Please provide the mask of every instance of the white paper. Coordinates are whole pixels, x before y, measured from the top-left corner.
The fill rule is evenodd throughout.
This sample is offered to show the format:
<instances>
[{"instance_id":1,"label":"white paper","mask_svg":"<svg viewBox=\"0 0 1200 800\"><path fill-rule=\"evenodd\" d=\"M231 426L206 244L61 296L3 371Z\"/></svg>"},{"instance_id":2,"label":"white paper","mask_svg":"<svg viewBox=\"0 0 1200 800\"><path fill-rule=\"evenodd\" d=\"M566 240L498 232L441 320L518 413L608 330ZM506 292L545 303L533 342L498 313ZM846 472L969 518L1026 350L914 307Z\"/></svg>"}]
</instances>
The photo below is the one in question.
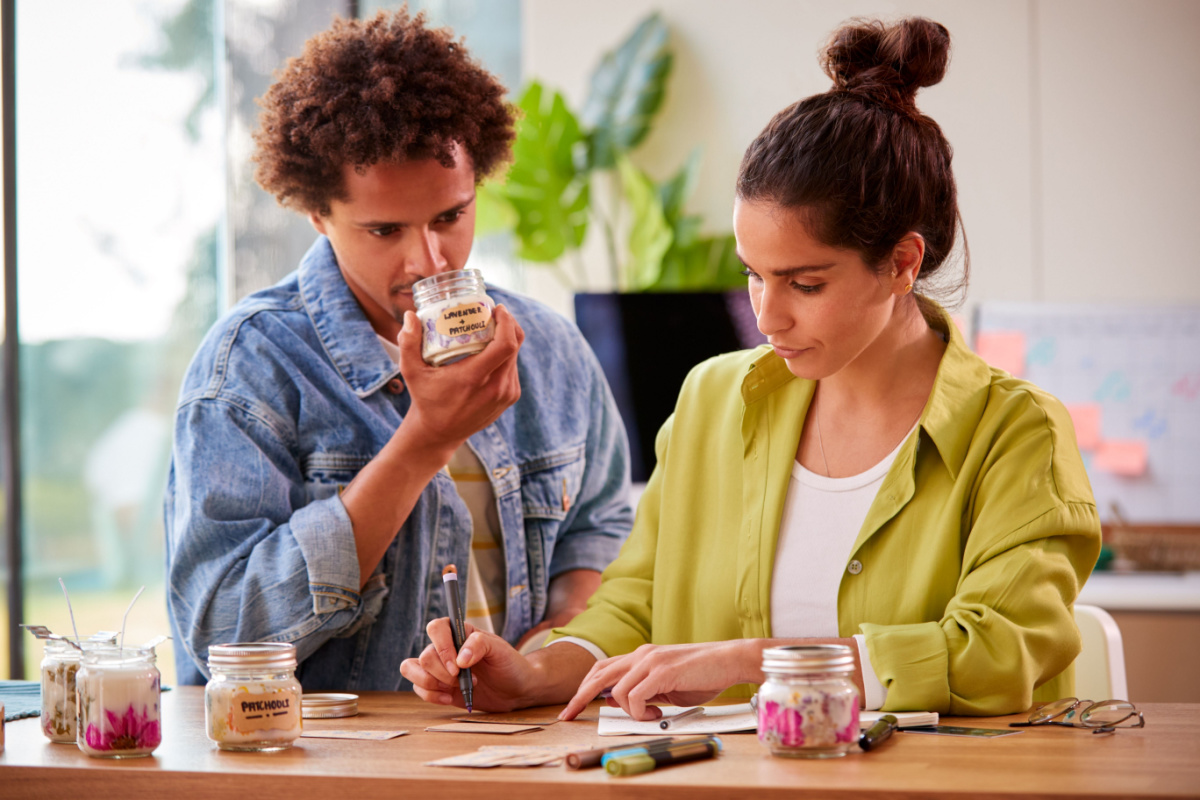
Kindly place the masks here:
<instances>
[{"instance_id":1,"label":"white paper","mask_svg":"<svg viewBox=\"0 0 1200 800\"><path fill-rule=\"evenodd\" d=\"M650 735L663 736L692 735L757 730L756 714L749 703L738 704L715 706L705 706L703 714L686 719L664 731L660 726L661 719L642 722L633 720L620 708L601 707L598 728L599 735ZM664 718L672 717L687 710L691 707L660 706Z\"/></svg>"},{"instance_id":2,"label":"white paper","mask_svg":"<svg viewBox=\"0 0 1200 800\"><path fill-rule=\"evenodd\" d=\"M705 706L703 715L692 717L672 726L665 731L660 728L661 719L642 722L633 720L621 709L601 706L597 733L602 736L617 735L693 735L757 730L756 713L748 703L717 706ZM938 712L901 712L861 711L860 716L860 728L865 729L871 726L882 716L889 713L896 717L900 728L935 725L939 722ZM689 707L661 706L664 719L686 711Z\"/></svg>"}]
</instances>

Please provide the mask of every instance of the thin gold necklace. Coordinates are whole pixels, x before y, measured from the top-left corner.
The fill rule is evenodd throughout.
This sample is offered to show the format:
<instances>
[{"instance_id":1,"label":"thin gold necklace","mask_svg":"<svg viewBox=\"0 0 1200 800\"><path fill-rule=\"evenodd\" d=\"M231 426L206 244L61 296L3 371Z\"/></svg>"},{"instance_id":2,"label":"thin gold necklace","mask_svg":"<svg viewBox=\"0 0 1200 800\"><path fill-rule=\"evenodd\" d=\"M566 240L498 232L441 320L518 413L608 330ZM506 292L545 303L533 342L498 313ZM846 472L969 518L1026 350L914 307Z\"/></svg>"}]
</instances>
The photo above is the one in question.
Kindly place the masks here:
<instances>
[{"instance_id":1,"label":"thin gold necklace","mask_svg":"<svg viewBox=\"0 0 1200 800\"><path fill-rule=\"evenodd\" d=\"M816 425L819 449L825 469L826 477L832 477L823 446L823 439L820 422L819 407L813 409ZM908 431L918 422L924 409L924 404L922 406L913 422L906 430L904 436L908 436ZM896 449L894 445L892 449Z\"/></svg>"}]
</instances>

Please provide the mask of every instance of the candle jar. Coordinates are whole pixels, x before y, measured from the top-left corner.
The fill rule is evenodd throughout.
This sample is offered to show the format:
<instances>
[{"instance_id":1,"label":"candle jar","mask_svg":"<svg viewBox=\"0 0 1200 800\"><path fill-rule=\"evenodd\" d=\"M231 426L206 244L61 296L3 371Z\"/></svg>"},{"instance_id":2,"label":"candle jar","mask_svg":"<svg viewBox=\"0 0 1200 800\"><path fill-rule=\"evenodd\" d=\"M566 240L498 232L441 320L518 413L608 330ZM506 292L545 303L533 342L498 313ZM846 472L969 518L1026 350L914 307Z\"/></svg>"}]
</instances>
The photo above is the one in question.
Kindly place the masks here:
<instances>
[{"instance_id":1,"label":"candle jar","mask_svg":"<svg viewBox=\"0 0 1200 800\"><path fill-rule=\"evenodd\" d=\"M76 678L78 710L77 746L87 755L104 758L127 758L150 755L161 742L160 679L154 648L98 646L85 651Z\"/></svg>"},{"instance_id":2,"label":"candle jar","mask_svg":"<svg viewBox=\"0 0 1200 800\"><path fill-rule=\"evenodd\" d=\"M851 648L841 645L811 645L767 648L763 652L762 668L766 678L758 693L758 737L776 756L822 758L843 756L856 744L859 734L859 691L852 678L856 666Z\"/></svg>"},{"instance_id":3,"label":"candle jar","mask_svg":"<svg viewBox=\"0 0 1200 800\"><path fill-rule=\"evenodd\" d=\"M205 691L207 736L222 750L245 751L275 751L290 748L302 731L302 689L294 674L297 663L294 645L287 643L243 643L210 646L207 661L211 676Z\"/></svg>"},{"instance_id":4,"label":"candle jar","mask_svg":"<svg viewBox=\"0 0 1200 800\"><path fill-rule=\"evenodd\" d=\"M447 364L481 351L494 336L493 302L487 294L481 273L473 268L446 272L417 281L412 288L414 301L423 336L422 355L426 362L434 366Z\"/></svg>"},{"instance_id":5,"label":"candle jar","mask_svg":"<svg viewBox=\"0 0 1200 800\"><path fill-rule=\"evenodd\" d=\"M64 640L46 640L40 667L41 675L41 725L43 733L51 742L75 744L76 739L77 710L76 699L76 674L82 662L82 652Z\"/></svg>"}]
</instances>

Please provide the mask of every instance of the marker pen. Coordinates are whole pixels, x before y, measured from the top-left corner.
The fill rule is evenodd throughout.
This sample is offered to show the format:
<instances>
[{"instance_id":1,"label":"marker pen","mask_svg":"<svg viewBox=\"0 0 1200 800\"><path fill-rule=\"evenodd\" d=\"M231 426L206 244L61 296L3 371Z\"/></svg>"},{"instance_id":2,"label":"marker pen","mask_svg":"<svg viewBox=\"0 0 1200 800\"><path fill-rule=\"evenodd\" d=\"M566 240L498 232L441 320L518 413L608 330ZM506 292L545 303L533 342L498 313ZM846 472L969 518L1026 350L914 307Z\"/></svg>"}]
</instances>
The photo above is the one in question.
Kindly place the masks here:
<instances>
[{"instance_id":1,"label":"marker pen","mask_svg":"<svg viewBox=\"0 0 1200 800\"><path fill-rule=\"evenodd\" d=\"M451 564L444 568L442 575L453 642L456 653L461 650L466 638L465 625L462 608L459 598L457 573L455 565ZM471 673L469 668L459 669L458 676L459 689L463 696L468 713L472 713L473 708L473 686Z\"/></svg>"},{"instance_id":2,"label":"marker pen","mask_svg":"<svg viewBox=\"0 0 1200 800\"><path fill-rule=\"evenodd\" d=\"M608 758L605 763L605 770L612 776L626 776L640 774L664 766L698 760L714 758L721 749L716 741L708 741L643 749L643 752Z\"/></svg>"}]
</instances>

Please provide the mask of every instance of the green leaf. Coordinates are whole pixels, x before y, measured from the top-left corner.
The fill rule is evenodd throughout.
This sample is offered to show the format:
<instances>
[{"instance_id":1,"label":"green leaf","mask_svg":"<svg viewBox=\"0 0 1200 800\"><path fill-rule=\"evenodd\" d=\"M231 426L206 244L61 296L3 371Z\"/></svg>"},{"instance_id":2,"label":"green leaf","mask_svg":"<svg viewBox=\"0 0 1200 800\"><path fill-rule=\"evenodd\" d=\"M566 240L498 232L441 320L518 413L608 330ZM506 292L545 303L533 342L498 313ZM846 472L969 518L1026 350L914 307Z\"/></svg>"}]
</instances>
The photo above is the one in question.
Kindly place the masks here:
<instances>
[{"instance_id":1,"label":"green leaf","mask_svg":"<svg viewBox=\"0 0 1200 800\"><path fill-rule=\"evenodd\" d=\"M663 266L658 280L648 287L650 291L717 291L731 289L745 289L747 279L741 274L742 266L736 255L736 239L731 235L700 238L687 247L678 248L673 247L663 256Z\"/></svg>"},{"instance_id":2,"label":"green leaf","mask_svg":"<svg viewBox=\"0 0 1200 800\"><path fill-rule=\"evenodd\" d=\"M536 80L529 85L518 104L523 111L514 145L514 162L500 191L516 213L517 219L515 231L519 241L518 256L529 261L550 262L557 260L564 252L578 248L586 235L589 201L588 173L577 168L576 150L585 144L578 121L567 107L560 93L549 96Z\"/></svg>"},{"instance_id":3,"label":"green leaf","mask_svg":"<svg viewBox=\"0 0 1200 800\"><path fill-rule=\"evenodd\" d=\"M663 215L663 208L653 182L624 156L618 156L617 165L625 198L630 207L632 222L628 243L630 259L626 269L625 289L636 291L645 289L657 281L662 269L662 261L673 240L673 234Z\"/></svg>"},{"instance_id":4,"label":"green leaf","mask_svg":"<svg viewBox=\"0 0 1200 800\"><path fill-rule=\"evenodd\" d=\"M477 237L482 237L490 234L514 229L518 222L518 214L504 195L502 185L489 181L477 186L475 206L476 210L475 233Z\"/></svg>"},{"instance_id":5,"label":"green leaf","mask_svg":"<svg viewBox=\"0 0 1200 800\"><path fill-rule=\"evenodd\" d=\"M668 28L656 12L645 18L625 41L614 51L607 52L591 77L590 92L581 114L582 121L590 130L590 163L595 167L607 169L615 165L618 154L628 152L643 140L649 131L651 120L662 104L667 80L672 64L672 55L668 48Z\"/></svg>"},{"instance_id":6,"label":"green leaf","mask_svg":"<svg viewBox=\"0 0 1200 800\"><path fill-rule=\"evenodd\" d=\"M682 214L684 205L694 191L699 174L700 148L695 148L679 171L671 178L659 186L658 190L666 219L673 225L679 220Z\"/></svg>"}]
</instances>

